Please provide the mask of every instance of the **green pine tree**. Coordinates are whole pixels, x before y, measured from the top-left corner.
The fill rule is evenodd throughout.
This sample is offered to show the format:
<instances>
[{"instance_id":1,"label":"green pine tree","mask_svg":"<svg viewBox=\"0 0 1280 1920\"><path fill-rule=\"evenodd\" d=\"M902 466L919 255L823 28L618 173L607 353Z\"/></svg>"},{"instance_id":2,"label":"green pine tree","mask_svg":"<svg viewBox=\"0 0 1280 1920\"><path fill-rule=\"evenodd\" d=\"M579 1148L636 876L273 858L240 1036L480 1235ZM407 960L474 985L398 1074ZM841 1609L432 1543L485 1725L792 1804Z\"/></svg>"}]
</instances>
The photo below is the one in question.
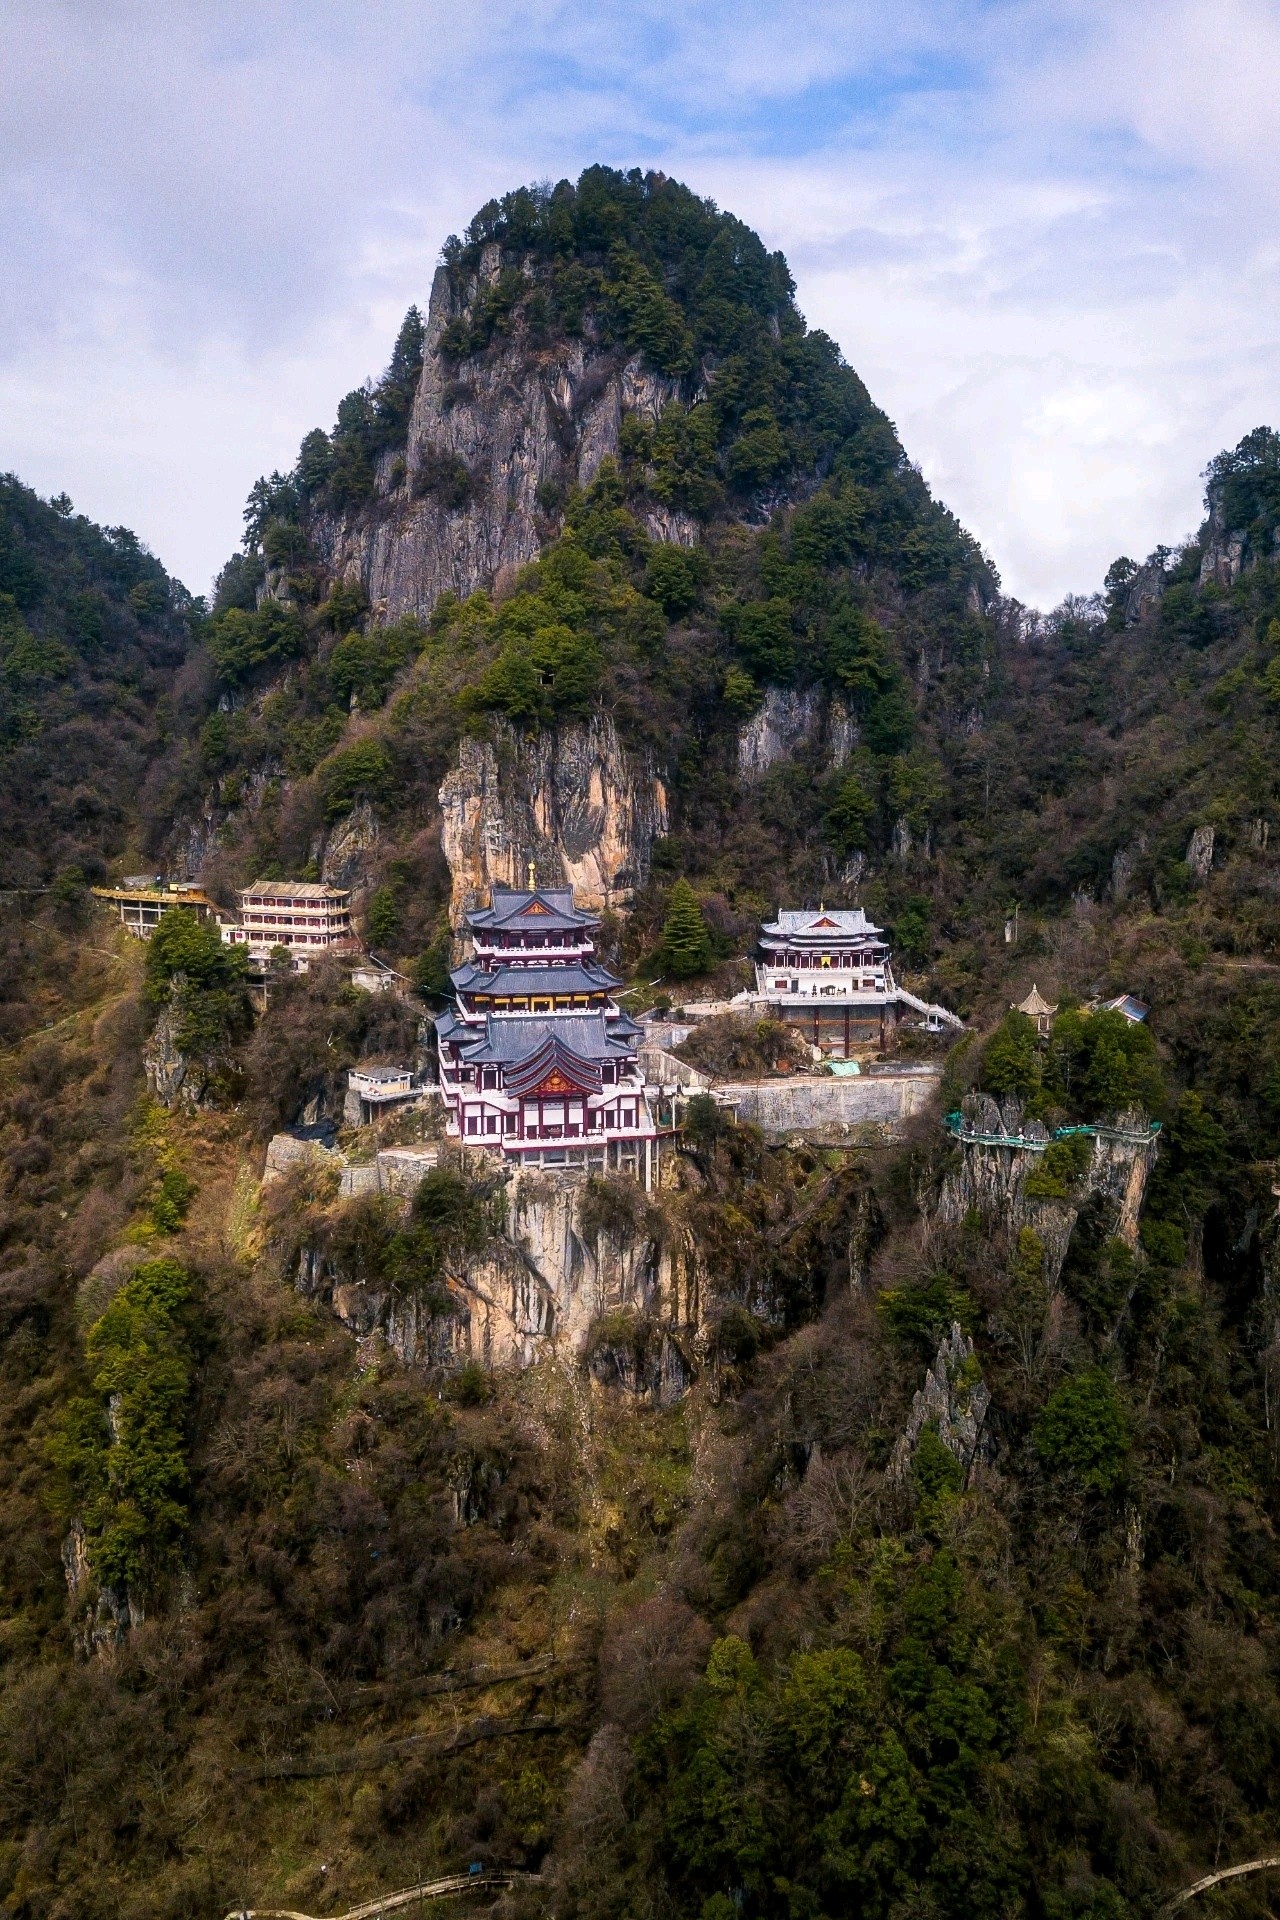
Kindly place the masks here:
<instances>
[{"instance_id":1,"label":"green pine tree","mask_svg":"<svg viewBox=\"0 0 1280 1920\"><path fill-rule=\"evenodd\" d=\"M378 947L389 947L394 940L401 927L401 913L394 888L387 884L375 890L370 898L367 910L368 937L371 944Z\"/></svg>"},{"instance_id":2,"label":"green pine tree","mask_svg":"<svg viewBox=\"0 0 1280 1920\"><path fill-rule=\"evenodd\" d=\"M667 972L678 978L686 978L705 972L711 960L711 938L696 896L686 879L682 878L676 882L669 895L660 948L662 962Z\"/></svg>"}]
</instances>

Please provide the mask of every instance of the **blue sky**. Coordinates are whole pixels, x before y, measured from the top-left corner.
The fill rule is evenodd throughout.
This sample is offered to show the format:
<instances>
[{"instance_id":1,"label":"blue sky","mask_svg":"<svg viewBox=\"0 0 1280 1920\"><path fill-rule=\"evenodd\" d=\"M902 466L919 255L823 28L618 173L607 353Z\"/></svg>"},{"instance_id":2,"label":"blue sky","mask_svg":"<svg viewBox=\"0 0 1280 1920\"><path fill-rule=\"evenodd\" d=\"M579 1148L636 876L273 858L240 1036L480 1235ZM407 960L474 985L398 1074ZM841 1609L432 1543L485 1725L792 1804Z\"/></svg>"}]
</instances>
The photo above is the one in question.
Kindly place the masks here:
<instances>
[{"instance_id":1,"label":"blue sky","mask_svg":"<svg viewBox=\"0 0 1280 1920\"><path fill-rule=\"evenodd\" d=\"M311 0L8 0L0 40L0 464L103 521L128 523L198 592L238 540L242 499L258 472L291 462L304 431L331 421L340 394L383 365L403 309L426 296L440 243L489 196L521 181L572 175L594 160L663 168L742 216L788 256L807 318L834 335L939 493L992 553L1010 591L1038 606L1096 586L1111 558L1176 540L1196 526L1205 461L1256 423L1280 424L1280 171L1274 162L1280 6L1256 0L985 0L929 4L636 0Z\"/></svg>"}]
</instances>

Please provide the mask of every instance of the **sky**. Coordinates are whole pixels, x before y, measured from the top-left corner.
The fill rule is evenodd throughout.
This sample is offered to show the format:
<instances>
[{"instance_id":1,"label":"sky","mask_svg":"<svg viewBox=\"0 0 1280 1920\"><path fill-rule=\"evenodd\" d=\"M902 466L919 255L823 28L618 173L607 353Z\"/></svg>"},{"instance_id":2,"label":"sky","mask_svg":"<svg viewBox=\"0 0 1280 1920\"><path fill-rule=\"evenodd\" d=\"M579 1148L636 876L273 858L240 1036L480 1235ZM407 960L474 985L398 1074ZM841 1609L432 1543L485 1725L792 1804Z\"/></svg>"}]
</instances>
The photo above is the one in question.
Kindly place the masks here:
<instances>
[{"instance_id":1,"label":"sky","mask_svg":"<svg viewBox=\"0 0 1280 1920\"><path fill-rule=\"evenodd\" d=\"M425 302L441 244L490 196L527 181L573 177L591 162L662 169L740 216L787 254L807 321L828 331L896 424L910 456L997 563L1007 591L1040 608L1097 588L1111 559L1184 538L1200 521L1203 467L1258 423L1280 425L1280 171L1275 162L1280 0L458 0L5 0L0 48L0 463L45 495L64 491L95 521L129 525L194 592L203 592L240 537L243 497L259 473L291 466L305 431L331 423L341 394L382 369L406 307Z\"/></svg>"}]
</instances>

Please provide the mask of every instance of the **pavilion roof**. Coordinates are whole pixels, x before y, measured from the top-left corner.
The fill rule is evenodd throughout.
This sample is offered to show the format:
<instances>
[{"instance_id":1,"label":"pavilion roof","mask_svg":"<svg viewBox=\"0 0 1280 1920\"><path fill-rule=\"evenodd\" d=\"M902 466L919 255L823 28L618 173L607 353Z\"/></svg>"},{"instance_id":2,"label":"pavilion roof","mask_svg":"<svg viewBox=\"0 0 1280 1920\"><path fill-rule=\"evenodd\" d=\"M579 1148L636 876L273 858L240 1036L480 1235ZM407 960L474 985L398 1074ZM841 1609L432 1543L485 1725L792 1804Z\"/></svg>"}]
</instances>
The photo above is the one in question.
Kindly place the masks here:
<instances>
[{"instance_id":1,"label":"pavilion roof","mask_svg":"<svg viewBox=\"0 0 1280 1920\"><path fill-rule=\"evenodd\" d=\"M483 998L544 996L550 994L607 993L621 984L618 977L596 963L581 962L554 966L501 966L490 969L467 963L450 973L455 992Z\"/></svg>"},{"instance_id":2,"label":"pavilion roof","mask_svg":"<svg viewBox=\"0 0 1280 1920\"><path fill-rule=\"evenodd\" d=\"M634 1023L607 1020L601 1011L592 1014L535 1016L519 1018L488 1016L483 1027L469 1027L450 1013L437 1021L437 1031L443 1039L456 1041L467 1064L513 1066L527 1059L553 1038L572 1054L590 1062L632 1058Z\"/></svg>"},{"instance_id":3,"label":"pavilion roof","mask_svg":"<svg viewBox=\"0 0 1280 1920\"><path fill-rule=\"evenodd\" d=\"M1037 984L1033 984L1029 994L1015 1009L1022 1012L1032 1019L1043 1016L1051 1016L1057 1012L1057 1004L1049 1004L1039 992Z\"/></svg>"},{"instance_id":4,"label":"pavilion roof","mask_svg":"<svg viewBox=\"0 0 1280 1920\"><path fill-rule=\"evenodd\" d=\"M877 940L883 930L870 921L862 908L846 909L782 910L775 921L763 923L762 932L766 935L803 941L840 939Z\"/></svg>"},{"instance_id":5,"label":"pavilion roof","mask_svg":"<svg viewBox=\"0 0 1280 1920\"><path fill-rule=\"evenodd\" d=\"M493 887L490 906L467 913L467 924L472 931L543 932L573 931L588 932L599 926L598 918L576 909L571 888L524 890Z\"/></svg>"},{"instance_id":6,"label":"pavilion roof","mask_svg":"<svg viewBox=\"0 0 1280 1920\"><path fill-rule=\"evenodd\" d=\"M321 882L258 880L251 886L242 890L241 898L252 896L268 900L327 901L349 900L349 889L338 889Z\"/></svg>"}]
</instances>

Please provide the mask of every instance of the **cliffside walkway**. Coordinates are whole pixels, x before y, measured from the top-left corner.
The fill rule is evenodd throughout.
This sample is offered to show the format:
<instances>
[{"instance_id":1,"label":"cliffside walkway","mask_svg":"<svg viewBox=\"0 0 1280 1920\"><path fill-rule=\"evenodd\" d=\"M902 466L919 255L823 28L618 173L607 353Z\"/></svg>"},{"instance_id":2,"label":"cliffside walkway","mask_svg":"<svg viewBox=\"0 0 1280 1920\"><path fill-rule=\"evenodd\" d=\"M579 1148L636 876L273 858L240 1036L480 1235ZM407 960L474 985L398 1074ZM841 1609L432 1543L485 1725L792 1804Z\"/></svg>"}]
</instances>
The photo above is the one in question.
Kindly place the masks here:
<instances>
[{"instance_id":1,"label":"cliffside walkway","mask_svg":"<svg viewBox=\"0 0 1280 1920\"><path fill-rule=\"evenodd\" d=\"M1267 1855L1254 1860L1212 1872L1178 1893L1159 1910L1163 1920L1176 1913L1193 1898L1219 1884L1244 1876L1280 1868L1280 1855Z\"/></svg>"},{"instance_id":2,"label":"cliffside walkway","mask_svg":"<svg viewBox=\"0 0 1280 1920\"><path fill-rule=\"evenodd\" d=\"M512 1869L454 1875L428 1882L422 1882L381 1896L338 1915L312 1916L296 1910L237 1908L226 1914L226 1920L378 1920L379 1916L410 1908L414 1903L460 1896L480 1891L502 1891L518 1883L537 1883L538 1875Z\"/></svg>"},{"instance_id":3,"label":"cliffside walkway","mask_svg":"<svg viewBox=\"0 0 1280 1920\"><path fill-rule=\"evenodd\" d=\"M944 1116L943 1127L964 1144L1011 1149L1041 1154L1052 1141L1078 1136L1097 1137L1137 1146L1147 1145L1161 1131L1161 1122L1152 1119L1144 1133L1109 1125L1103 1122L1085 1123L1062 1127L1041 1136L1016 1135L972 1130L964 1125L963 1115L957 1110Z\"/></svg>"}]
</instances>

